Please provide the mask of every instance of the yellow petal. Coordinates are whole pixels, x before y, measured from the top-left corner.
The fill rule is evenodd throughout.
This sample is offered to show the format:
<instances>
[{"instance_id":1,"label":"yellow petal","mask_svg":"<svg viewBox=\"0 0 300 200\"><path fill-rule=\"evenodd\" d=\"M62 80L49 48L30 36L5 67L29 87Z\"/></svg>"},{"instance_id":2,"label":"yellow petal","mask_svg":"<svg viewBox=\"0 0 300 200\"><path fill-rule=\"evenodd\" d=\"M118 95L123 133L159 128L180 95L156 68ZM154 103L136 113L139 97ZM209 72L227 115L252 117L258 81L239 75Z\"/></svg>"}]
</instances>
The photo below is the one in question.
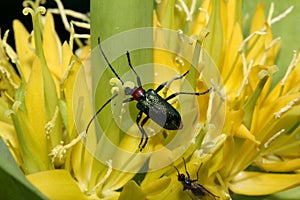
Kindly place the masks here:
<instances>
[{"instance_id":1,"label":"yellow petal","mask_svg":"<svg viewBox=\"0 0 300 200\"><path fill-rule=\"evenodd\" d=\"M273 174L269 173L251 172L241 172L229 183L229 187L234 193L253 196L260 195L267 195L279 192L296 186L300 184L300 174Z\"/></svg>"},{"instance_id":2,"label":"yellow petal","mask_svg":"<svg viewBox=\"0 0 300 200\"><path fill-rule=\"evenodd\" d=\"M235 136L241 138L248 139L252 141L257 144L259 144L261 143L257 140L256 139L254 135L242 124L240 126L236 126L234 127L234 131L233 131Z\"/></svg>"},{"instance_id":3,"label":"yellow petal","mask_svg":"<svg viewBox=\"0 0 300 200\"><path fill-rule=\"evenodd\" d=\"M237 92L243 80L243 76L240 75L243 74L243 73L241 65L242 61L241 62L241 57L238 52L238 49L243 39L241 29L240 27L237 23L234 27L233 32L225 50L226 51L226 55L224 58L224 60L221 71L224 82L226 85L226 92L228 97L226 98L230 99L234 99L236 94L236 90Z\"/></svg>"},{"instance_id":4,"label":"yellow petal","mask_svg":"<svg viewBox=\"0 0 300 200\"><path fill-rule=\"evenodd\" d=\"M148 196L156 195L159 194L168 187L171 181L172 180L168 177L164 177L157 179L153 181L152 182L151 184L147 184L143 189L144 191L147 195Z\"/></svg>"},{"instance_id":5,"label":"yellow petal","mask_svg":"<svg viewBox=\"0 0 300 200\"><path fill-rule=\"evenodd\" d=\"M56 78L60 80L62 75L62 70L61 66L62 64L61 59L62 61L61 54L61 44L58 36L55 30L53 17L50 12L47 12L45 20L45 24L43 38L43 48L46 61L49 68L52 74L54 74Z\"/></svg>"},{"instance_id":6,"label":"yellow petal","mask_svg":"<svg viewBox=\"0 0 300 200\"><path fill-rule=\"evenodd\" d=\"M135 182L136 181L129 181L124 187L120 195L119 200L137 199L145 199L146 195L145 194L141 189Z\"/></svg>"},{"instance_id":7,"label":"yellow petal","mask_svg":"<svg viewBox=\"0 0 300 200\"><path fill-rule=\"evenodd\" d=\"M76 183L68 172L64 170L52 170L48 171L45 171L33 174L27 176L28 180L35 186L50 199L52 200L73 199L89 199L85 196L84 196L82 192Z\"/></svg>"},{"instance_id":8,"label":"yellow petal","mask_svg":"<svg viewBox=\"0 0 300 200\"><path fill-rule=\"evenodd\" d=\"M27 110L29 120L34 130L33 136L33 142L40 146L40 151L41 155L47 155L46 133L45 128L46 121L44 93L44 84L42 74L41 66L38 57L34 61L32 66L32 70L29 78L28 83L25 89L25 102Z\"/></svg>"},{"instance_id":9,"label":"yellow petal","mask_svg":"<svg viewBox=\"0 0 300 200\"><path fill-rule=\"evenodd\" d=\"M35 57L34 51L33 50L34 46L30 47L33 49L29 49L31 44L33 45L34 44L29 41L30 36L26 29L20 21L16 20L13 21L13 26L16 44L16 49L20 63L20 68L21 72L20 73L24 76L26 83L28 80L30 75L32 63Z\"/></svg>"},{"instance_id":10,"label":"yellow petal","mask_svg":"<svg viewBox=\"0 0 300 200\"><path fill-rule=\"evenodd\" d=\"M209 21L207 25L207 29L209 29L211 33L207 38L205 42L204 46L208 53L212 58L218 67L220 65L221 57L223 50L223 32L222 27L220 9L221 11L221 1L212 1L212 10Z\"/></svg>"},{"instance_id":11,"label":"yellow petal","mask_svg":"<svg viewBox=\"0 0 300 200\"><path fill-rule=\"evenodd\" d=\"M264 158L255 163L258 165L258 166L266 171L277 172L288 172L300 169L300 158L293 159L284 161L276 162L266 161Z\"/></svg>"}]
</instances>

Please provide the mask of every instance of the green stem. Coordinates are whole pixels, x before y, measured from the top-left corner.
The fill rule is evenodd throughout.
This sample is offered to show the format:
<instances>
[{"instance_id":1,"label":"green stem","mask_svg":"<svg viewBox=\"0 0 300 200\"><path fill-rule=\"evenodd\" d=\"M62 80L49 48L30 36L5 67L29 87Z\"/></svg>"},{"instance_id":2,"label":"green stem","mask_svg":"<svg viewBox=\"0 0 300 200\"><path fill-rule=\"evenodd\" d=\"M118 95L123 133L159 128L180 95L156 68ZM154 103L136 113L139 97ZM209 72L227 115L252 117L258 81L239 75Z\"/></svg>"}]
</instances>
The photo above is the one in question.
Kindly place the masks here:
<instances>
[{"instance_id":1,"label":"green stem","mask_svg":"<svg viewBox=\"0 0 300 200\"><path fill-rule=\"evenodd\" d=\"M95 110L101 107L111 96L111 87L109 84L110 79L115 76L104 62L99 64L99 60L104 59L97 46L99 36L103 46L103 50L112 66L116 72L120 77L126 72L131 73L125 55L126 51L129 51L133 68L144 63L152 63L152 49L136 49L136 51L128 46L126 42L131 41L126 35L124 40L120 41L112 38L118 34L122 34L126 31L144 27L152 27L153 23L153 1L125 0L91 0L91 36L92 58L92 80L93 90L92 94L95 95ZM118 145L122 136L120 129L113 119L111 106L107 106L98 116L102 129L108 137L111 142ZM143 46L137 42L150 41L154 40L152 34L146 36L142 35L140 39L132 42L138 47ZM105 41L113 41L114 45L108 47L105 45ZM132 109L131 115L135 117L137 113L136 109ZM118 59L115 62L111 57L117 53ZM136 83L135 77L132 79L123 81L132 81ZM143 83L143 76L141 73L140 75ZM116 98L116 101L123 101L117 98ZM100 149L109 148L104 146ZM126 44L124 49L122 45ZM118 54L119 50L122 52Z\"/></svg>"}]
</instances>

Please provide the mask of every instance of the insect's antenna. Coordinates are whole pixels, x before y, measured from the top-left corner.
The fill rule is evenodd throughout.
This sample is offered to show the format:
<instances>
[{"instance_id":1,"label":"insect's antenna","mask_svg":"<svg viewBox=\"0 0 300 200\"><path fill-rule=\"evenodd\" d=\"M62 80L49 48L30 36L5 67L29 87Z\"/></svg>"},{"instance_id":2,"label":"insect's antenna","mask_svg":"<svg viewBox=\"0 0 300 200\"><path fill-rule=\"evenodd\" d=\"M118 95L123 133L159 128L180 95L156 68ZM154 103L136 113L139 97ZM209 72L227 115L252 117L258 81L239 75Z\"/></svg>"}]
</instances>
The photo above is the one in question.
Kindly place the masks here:
<instances>
[{"instance_id":1,"label":"insect's antenna","mask_svg":"<svg viewBox=\"0 0 300 200\"><path fill-rule=\"evenodd\" d=\"M183 156L183 160L186 174L187 174L188 178L190 178L190 176L188 172L186 167L186 163L184 158Z\"/></svg>"},{"instance_id":2,"label":"insect's antenna","mask_svg":"<svg viewBox=\"0 0 300 200\"><path fill-rule=\"evenodd\" d=\"M201 163L197 171L197 175L196 173L197 177L196 181L198 181L198 175L203 163Z\"/></svg>"},{"instance_id":3,"label":"insect's antenna","mask_svg":"<svg viewBox=\"0 0 300 200\"><path fill-rule=\"evenodd\" d=\"M128 51L126 52L128 63L131 69L135 74L137 79L137 83L139 87L142 87L141 80L139 76L133 67L131 63L130 55Z\"/></svg>"},{"instance_id":4,"label":"insect's antenna","mask_svg":"<svg viewBox=\"0 0 300 200\"><path fill-rule=\"evenodd\" d=\"M173 166L176 170L178 174L179 177L180 173L177 167Z\"/></svg>"},{"instance_id":5,"label":"insect's antenna","mask_svg":"<svg viewBox=\"0 0 300 200\"><path fill-rule=\"evenodd\" d=\"M116 94L114 95L108 100L103 104L101 108L97 110L97 111L90 120L86 128L86 134L87 134L91 124L92 124L93 121L96 117L108 103L109 103L119 94Z\"/></svg>"},{"instance_id":6,"label":"insect's antenna","mask_svg":"<svg viewBox=\"0 0 300 200\"><path fill-rule=\"evenodd\" d=\"M100 37L98 37L98 44L100 51L104 58L106 62L114 74L120 81L122 84L123 86L124 84L124 82L122 80L113 68L106 56L104 52L100 43Z\"/></svg>"}]
</instances>

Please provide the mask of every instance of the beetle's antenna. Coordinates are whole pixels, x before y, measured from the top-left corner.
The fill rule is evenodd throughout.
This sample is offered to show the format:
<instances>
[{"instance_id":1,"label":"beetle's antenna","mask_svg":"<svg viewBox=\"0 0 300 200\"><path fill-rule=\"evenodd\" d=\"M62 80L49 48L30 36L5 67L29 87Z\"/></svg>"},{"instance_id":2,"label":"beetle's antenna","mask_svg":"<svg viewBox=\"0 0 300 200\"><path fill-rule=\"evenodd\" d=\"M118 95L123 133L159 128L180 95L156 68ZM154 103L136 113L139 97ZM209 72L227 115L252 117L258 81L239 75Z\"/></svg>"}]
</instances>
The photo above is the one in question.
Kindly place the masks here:
<instances>
[{"instance_id":1,"label":"beetle's antenna","mask_svg":"<svg viewBox=\"0 0 300 200\"><path fill-rule=\"evenodd\" d=\"M87 134L91 124L92 124L93 121L96 117L108 103L109 103L119 94L116 94L114 95L108 100L103 104L101 108L97 110L97 111L90 120L86 128L86 134Z\"/></svg>"},{"instance_id":2,"label":"beetle's antenna","mask_svg":"<svg viewBox=\"0 0 300 200\"><path fill-rule=\"evenodd\" d=\"M183 160L186 174L187 174L188 178L190 178L190 176L188 172L186 167L186 163L184 158L183 156Z\"/></svg>"},{"instance_id":3,"label":"beetle's antenna","mask_svg":"<svg viewBox=\"0 0 300 200\"><path fill-rule=\"evenodd\" d=\"M128 51L126 52L128 63L132 71L135 73L137 80L138 87L142 87L141 81L140 77L132 66L129 52Z\"/></svg>"},{"instance_id":4,"label":"beetle's antenna","mask_svg":"<svg viewBox=\"0 0 300 200\"><path fill-rule=\"evenodd\" d=\"M122 80L113 68L106 56L104 52L100 43L100 37L98 37L98 45L102 55L103 55L104 58L106 62L114 74L120 81L122 84L123 86L124 84L124 82Z\"/></svg>"},{"instance_id":5,"label":"beetle's antenna","mask_svg":"<svg viewBox=\"0 0 300 200\"><path fill-rule=\"evenodd\" d=\"M176 170L178 174L179 177L180 173L177 167L173 166Z\"/></svg>"}]
</instances>

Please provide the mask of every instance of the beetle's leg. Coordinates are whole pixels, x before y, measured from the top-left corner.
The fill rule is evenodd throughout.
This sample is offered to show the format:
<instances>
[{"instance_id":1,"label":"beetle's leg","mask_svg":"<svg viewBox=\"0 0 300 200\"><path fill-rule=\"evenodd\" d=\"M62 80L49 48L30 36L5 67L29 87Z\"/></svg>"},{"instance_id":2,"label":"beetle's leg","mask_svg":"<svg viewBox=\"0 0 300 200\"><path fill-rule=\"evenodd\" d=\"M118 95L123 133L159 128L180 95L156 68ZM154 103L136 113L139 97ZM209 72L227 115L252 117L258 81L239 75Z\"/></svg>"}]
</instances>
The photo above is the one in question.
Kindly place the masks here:
<instances>
[{"instance_id":1,"label":"beetle's leg","mask_svg":"<svg viewBox=\"0 0 300 200\"><path fill-rule=\"evenodd\" d=\"M141 152L142 150L145 146L147 144L148 138L148 137L143 127L145 123L146 123L149 118L147 115L142 121L141 124L139 124L142 117L142 113L144 112L140 111L137 116L136 121L137 125L139 129L142 134L141 141L140 139L139 148ZM145 139L144 145L143 143L144 137Z\"/></svg>"},{"instance_id":2,"label":"beetle's leg","mask_svg":"<svg viewBox=\"0 0 300 200\"><path fill-rule=\"evenodd\" d=\"M201 163L197 171L196 175L197 179L193 180L190 180L193 182L197 182L198 180L198 175L200 170L203 163Z\"/></svg>"},{"instance_id":3,"label":"beetle's leg","mask_svg":"<svg viewBox=\"0 0 300 200\"><path fill-rule=\"evenodd\" d=\"M123 103L127 103L133 101L135 99L132 97L126 99L125 100L124 98Z\"/></svg>"},{"instance_id":4,"label":"beetle's leg","mask_svg":"<svg viewBox=\"0 0 300 200\"><path fill-rule=\"evenodd\" d=\"M197 95L195 96L203 95L207 93L212 89L210 88L206 90L203 92L198 93L200 92L177 92L172 94L166 98L164 99L167 101L177 96L182 94L189 95Z\"/></svg>"},{"instance_id":5,"label":"beetle's leg","mask_svg":"<svg viewBox=\"0 0 300 200\"><path fill-rule=\"evenodd\" d=\"M143 145L142 146L141 148L140 146L140 151L142 151L146 145L148 141L148 136L145 131L143 127L146 122L151 118L147 116L142 120L142 121L140 125L140 126L144 133L145 140Z\"/></svg>"},{"instance_id":6,"label":"beetle's leg","mask_svg":"<svg viewBox=\"0 0 300 200\"><path fill-rule=\"evenodd\" d=\"M158 86L155 90L156 93L163 89L163 88L167 86L170 87L170 86L173 81L181 79L187 75L189 71L186 71L184 74L177 76L174 77L168 81L164 82Z\"/></svg>"},{"instance_id":7,"label":"beetle's leg","mask_svg":"<svg viewBox=\"0 0 300 200\"><path fill-rule=\"evenodd\" d=\"M189 179L190 179L190 176L188 172L186 167L186 163L184 157L181 158L183 158L184 168L185 166L185 171Z\"/></svg>"}]
</instances>

